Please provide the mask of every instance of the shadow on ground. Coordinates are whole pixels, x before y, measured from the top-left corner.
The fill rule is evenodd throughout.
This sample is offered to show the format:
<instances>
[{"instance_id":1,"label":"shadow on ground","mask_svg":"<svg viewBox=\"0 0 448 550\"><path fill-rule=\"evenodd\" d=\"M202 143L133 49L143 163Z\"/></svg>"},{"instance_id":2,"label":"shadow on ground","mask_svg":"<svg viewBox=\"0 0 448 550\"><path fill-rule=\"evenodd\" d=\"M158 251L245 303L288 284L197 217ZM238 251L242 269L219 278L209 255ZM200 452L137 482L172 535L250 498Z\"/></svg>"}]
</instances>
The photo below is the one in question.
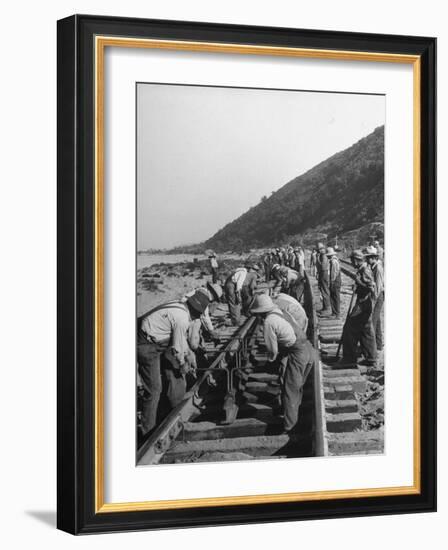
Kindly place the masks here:
<instances>
[{"instance_id":1,"label":"shadow on ground","mask_svg":"<svg viewBox=\"0 0 448 550\"><path fill-rule=\"evenodd\" d=\"M30 516L39 521L53 528L56 528L56 510L28 510L24 512Z\"/></svg>"}]
</instances>

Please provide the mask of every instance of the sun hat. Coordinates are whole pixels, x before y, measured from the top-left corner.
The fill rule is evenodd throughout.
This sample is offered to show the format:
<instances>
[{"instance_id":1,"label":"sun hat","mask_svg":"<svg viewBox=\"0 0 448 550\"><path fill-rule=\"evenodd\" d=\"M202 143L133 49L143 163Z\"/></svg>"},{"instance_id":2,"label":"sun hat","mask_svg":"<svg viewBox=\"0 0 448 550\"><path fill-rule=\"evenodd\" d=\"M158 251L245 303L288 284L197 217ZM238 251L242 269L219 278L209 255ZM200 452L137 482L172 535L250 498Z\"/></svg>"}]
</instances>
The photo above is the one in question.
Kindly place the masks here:
<instances>
[{"instance_id":1,"label":"sun hat","mask_svg":"<svg viewBox=\"0 0 448 550\"><path fill-rule=\"evenodd\" d=\"M198 290L191 296L187 300L187 304L191 307L197 312L202 314L208 306L210 302L209 298L205 294L205 293Z\"/></svg>"},{"instance_id":2,"label":"sun hat","mask_svg":"<svg viewBox=\"0 0 448 550\"><path fill-rule=\"evenodd\" d=\"M272 300L268 295L263 293L263 294L256 295L250 310L251 313L266 313L271 311L276 308L276 307Z\"/></svg>"},{"instance_id":3,"label":"sun hat","mask_svg":"<svg viewBox=\"0 0 448 550\"><path fill-rule=\"evenodd\" d=\"M326 252L326 256L336 256L337 254L334 249L333 247L327 247Z\"/></svg>"},{"instance_id":4,"label":"sun hat","mask_svg":"<svg viewBox=\"0 0 448 550\"><path fill-rule=\"evenodd\" d=\"M365 256L367 257L378 256L378 252L376 248L372 246L368 246L364 251Z\"/></svg>"},{"instance_id":5,"label":"sun hat","mask_svg":"<svg viewBox=\"0 0 448 550\"><path fill-rule=\"evenodd\" d=\"M353 251L350 257L353 259L355 259L364 260L364 256L363 252L359 249Z\"/></svg>"},{"instance_id":6,"label":"sun hat","mask_svg":"<svg viewBox=\"0 0 448 550\"><path fill-rule=\"evenodd\" d=\"M219 301L223 294L223 292L222 288L219 284L208 282L207 283L207 289L214 295L215 299Z\"/></svg>"}]
</instances>

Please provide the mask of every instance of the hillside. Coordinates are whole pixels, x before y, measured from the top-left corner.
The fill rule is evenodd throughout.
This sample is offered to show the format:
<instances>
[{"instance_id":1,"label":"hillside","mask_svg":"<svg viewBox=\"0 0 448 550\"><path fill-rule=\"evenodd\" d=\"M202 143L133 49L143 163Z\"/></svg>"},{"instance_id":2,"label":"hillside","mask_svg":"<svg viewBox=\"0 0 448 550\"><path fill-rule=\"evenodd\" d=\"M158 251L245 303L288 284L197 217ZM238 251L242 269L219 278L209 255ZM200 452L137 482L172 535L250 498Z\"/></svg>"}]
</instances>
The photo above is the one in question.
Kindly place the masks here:
<instances>
[{"instance_id":1,"label":"hillside","mask_svg":"<svg viewBox=\"0 0 448 550\"><path fill-rule=\"evenodd\" d=\"M384 125L347 149L336 154L286 184L268 198L264 197L260 203L220 230L203 244L219 251L251 247L263 247L289 240L304 233L321 232L331 236L345 233L374 222L384 222Z\"/></svg>"}]
</instances>

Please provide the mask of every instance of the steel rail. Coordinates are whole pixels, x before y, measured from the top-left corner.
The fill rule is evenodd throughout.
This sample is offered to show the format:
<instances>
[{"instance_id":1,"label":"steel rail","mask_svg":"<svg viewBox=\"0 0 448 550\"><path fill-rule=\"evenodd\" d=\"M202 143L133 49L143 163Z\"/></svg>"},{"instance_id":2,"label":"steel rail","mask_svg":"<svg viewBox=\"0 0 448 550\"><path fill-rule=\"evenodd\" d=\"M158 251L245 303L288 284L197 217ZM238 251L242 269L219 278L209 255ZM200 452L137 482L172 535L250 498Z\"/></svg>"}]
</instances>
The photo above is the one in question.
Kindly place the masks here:
<instances>
[{"instance_id":1,"label":"steel rail","mask_svg":"<svg viewBox=\"0 0 448 550\"><path fill-rule=\"evenodd\" d=\"M322 363L319 359L317 366L313 371L312 376L314 399L313 417L314 433L314 437L313 446L314 456L328 456L328 448L325 407L323 385ZM313 290L309 276L307 272L305 272L304 306L308 317L308 337L317 353L319 344L318 335L318 319Z\"/></svg>"},{"instance_id":2,"label":"steel rail","mask_svg":"<svg viewBox=\"0 0 448 550\"><path fill-rule=\"evenodd\" d=\"M210 372L225 373L229 376L229 384L231 384L231 376L226 367L227 359L239 354L246 339L251 335L257 324L256 316L252 316L243 324L206 370L202 371L202 375L185 395L184 399L173 409L137 451L137 465L157 464L182 430L184 422L188 421L192 414L197 411L206 392L205 388Z\"/></svg>"}]
</instances>

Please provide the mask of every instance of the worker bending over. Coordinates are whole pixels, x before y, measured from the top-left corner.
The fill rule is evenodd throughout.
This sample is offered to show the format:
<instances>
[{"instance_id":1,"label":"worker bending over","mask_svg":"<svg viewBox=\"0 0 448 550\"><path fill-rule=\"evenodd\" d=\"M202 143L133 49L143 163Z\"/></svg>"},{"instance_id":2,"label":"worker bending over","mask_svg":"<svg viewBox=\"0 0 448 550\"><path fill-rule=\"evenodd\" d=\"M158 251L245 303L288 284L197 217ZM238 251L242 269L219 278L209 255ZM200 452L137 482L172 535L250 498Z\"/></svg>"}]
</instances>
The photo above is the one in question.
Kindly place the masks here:
<instances>
[{"instance_id":1,"label":"worker bending over","mask_svg":"<svg viewBox=\"0 0 448 550\"><path fill-rule=\"evenodd\" d=\"M166 388L166 396L169 407L173 408L183 399L186 389L185 375L194 361L194 356L188 341L188 334L191 323L202 315L209 304L209 300L204 293L197 291L184 302L180 301L174 301L163 304L155 308L138 318L137 323L137 351L138 371L144 390L141 424L142 435L146 435L156 426L159 406L162 390L162 383Z\"/></svg>"},{"instance_id":2,"label":"worker bending over","mask_svg":"<svg viewBox=\"0 0 448 550\"><path fill-rule=\"evenodd\" d=\"M272 270L272 276L276 282L273 289L273 294L275 295L280 292L286 293L293 297L298 301L301 301L305 286L305 279L304 274L300 274L299 272L288 267L275 264Z\"/></svg>"},{"instance_id":3,"label":"worker bending over","mask_svg":"<svg viewBox=\"0 0 448 550\"><path fill-rule=\"evenodd\" d=\"M263 321L264 340L268 353L268 360L278 365L280 373L281 389L281 397L284 416L284 433L292 434L296 432L299 418L299 409L302 401L304 384L311 370L317 363L317 355L311 343L307 340L304 332L291 322L287 313L283 313L280 308L276 306L267 294L256 295L251 312L261 317Z\"/></svg>"},{"instance_id":4,"label":"worker bending over","mask_svg":"<svg viewBox=\"0 0 448 550\"><path fill-rule=\"evenodd\" d=\"M253 299L257 285L258 275L259 268L257 264L249 264L244 267L238 268L228 276L224 286L225 297L229 307L229 311L232 323L236 325L240 324L241 320L241 312L247 315L249 307Z\"/></svg>"}]
</instances>

